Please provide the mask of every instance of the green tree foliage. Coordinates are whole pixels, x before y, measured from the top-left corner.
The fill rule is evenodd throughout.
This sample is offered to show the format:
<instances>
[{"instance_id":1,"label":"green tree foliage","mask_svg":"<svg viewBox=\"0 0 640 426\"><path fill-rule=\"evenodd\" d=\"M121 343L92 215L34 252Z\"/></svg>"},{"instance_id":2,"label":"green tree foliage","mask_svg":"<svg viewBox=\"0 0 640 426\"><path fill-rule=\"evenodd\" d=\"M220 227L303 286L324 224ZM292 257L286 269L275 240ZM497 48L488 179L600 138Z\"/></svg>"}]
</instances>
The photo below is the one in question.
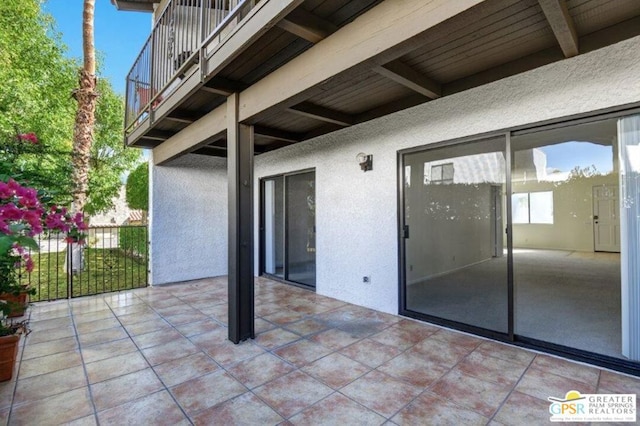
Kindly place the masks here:
<instances>
[{"instance_id":1,"label":"green tree foliage","mask_svg":"<svg viewBox=\"0 0 640 426\"><path fill-rule=\"evenodd\" d=\"M129 174L126 185L126 202L131 209L135 209L148 211L148 194L149 190L148 175L148 163L146 162L141 164L133 171Z\"/></svg>"},{"instance_id":2,"label":"green tree foliage","mask_svg":"<svg viewBox=\"0 0 640 426\"><path fill-rule=\"evenodd\" d=\"M40 0L0 0L0 140L10 140L18 132L33 132L37 134L41 148L22 154L13 165L23 178L54 195L54 202L67 206L71 200L71 155L74 121L77 105L71 94L77 83L77 71L80 66L79 60L65 57L66 47L62 42L52 17L42 12ZM89 178L89 199L84 212L91 214L109 209L122 184L122 176L138 162L141 154L137 149L125 150L122 143L123 98L115 93L107 80L99 80L98 89L100 96L96 112L96 123Z\"/></svg>"}]
</instances>

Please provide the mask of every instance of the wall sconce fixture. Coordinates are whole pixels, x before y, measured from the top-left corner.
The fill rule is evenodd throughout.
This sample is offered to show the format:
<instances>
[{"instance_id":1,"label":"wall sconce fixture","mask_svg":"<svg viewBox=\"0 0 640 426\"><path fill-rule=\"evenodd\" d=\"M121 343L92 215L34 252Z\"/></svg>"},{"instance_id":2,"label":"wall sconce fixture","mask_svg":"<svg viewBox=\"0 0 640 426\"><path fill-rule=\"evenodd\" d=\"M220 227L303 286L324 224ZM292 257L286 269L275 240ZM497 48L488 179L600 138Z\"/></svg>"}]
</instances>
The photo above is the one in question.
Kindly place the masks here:
<instances>
[{"instance_id":1,"label":"wall sconce fixture","mask_svg":"<svg viewBox=\"0 0 640 426\"><path fill-rule=\"evenodd\" d=\"M373 160L373 156L361 152L361 153L357 154L356 158L361 168L364 172L372 170L373 166L372 165Z\"/></svg>"}]
</instances>

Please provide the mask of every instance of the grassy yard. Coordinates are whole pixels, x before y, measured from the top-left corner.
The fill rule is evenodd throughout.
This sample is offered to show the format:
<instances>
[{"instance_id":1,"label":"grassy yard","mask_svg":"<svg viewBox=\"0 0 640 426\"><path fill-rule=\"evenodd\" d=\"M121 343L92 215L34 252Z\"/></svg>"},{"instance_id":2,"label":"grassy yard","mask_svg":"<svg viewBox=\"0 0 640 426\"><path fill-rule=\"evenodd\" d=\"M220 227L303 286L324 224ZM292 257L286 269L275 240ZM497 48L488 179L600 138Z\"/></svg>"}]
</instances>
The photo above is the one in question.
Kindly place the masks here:
<instances>
[{"instance_id":1,"label":"grassy yard","mask_svg":"<svg viewBox=\"0 0 640 426\"><path fill-rule=\"evenodd\" d=\"M147 286L147 267L145 259L140 259L125 255L121 249L115 248L108 249L88 248L84 251L85 257L84 261L85 267L83 271L72 275L72 297L143 287ZM21 278L24 283L29 283L38 289L36 295L31 297L31 301L53 300L68 297L67 278L64 267L66 251L56 253L36 253L32 256L34 261L34 269L32 273Z\"/></svg>"}]
</instances>

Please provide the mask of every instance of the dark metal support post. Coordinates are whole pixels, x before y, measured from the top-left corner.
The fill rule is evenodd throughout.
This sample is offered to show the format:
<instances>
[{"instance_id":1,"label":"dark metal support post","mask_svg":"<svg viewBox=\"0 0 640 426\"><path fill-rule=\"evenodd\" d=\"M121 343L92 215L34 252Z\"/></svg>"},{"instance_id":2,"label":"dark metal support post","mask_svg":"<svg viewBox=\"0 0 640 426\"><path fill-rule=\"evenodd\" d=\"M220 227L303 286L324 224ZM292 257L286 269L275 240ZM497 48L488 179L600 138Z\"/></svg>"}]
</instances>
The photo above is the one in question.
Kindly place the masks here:
<instances>
[{"instance_id":1,"label":"dark metal support post","mask_svg":"<svg viewBox=\"0 0 640 426\"><path fill-rule=\"evenodd\" d=\"M228 301L229 305L228 314L229 340L235 343L254 337L254 252L253 219L253 126L249 126L238 123L238 94L234 93L227 98L227 123L228 217Z\"/></svg>"}]
</instances>

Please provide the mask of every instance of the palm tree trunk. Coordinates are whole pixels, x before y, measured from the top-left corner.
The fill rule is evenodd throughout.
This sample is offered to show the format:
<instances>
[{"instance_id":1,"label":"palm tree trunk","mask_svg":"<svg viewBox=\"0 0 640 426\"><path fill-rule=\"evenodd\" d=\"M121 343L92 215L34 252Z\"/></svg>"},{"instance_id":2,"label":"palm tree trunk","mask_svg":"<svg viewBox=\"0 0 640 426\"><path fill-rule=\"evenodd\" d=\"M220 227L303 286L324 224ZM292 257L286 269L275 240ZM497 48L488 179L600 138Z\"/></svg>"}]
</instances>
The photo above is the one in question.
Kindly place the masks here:
<instances>
[{"instance_id":1,"label":"palm tree trunk","mask_svg":"<svg viewBox=\"0 0 640 426\"><path fill-rule=\"evenodd\" d=\"M88 186L88 177L90 162L91 147L93 140L93 132L95 120L95 112L98 94L96 90L96 76L94 36L94 14L95 0L84 0L83 13L83 48L84 62L83 67L79 72L79 88L73 92L78 103L78 107L75 120L72 161L73 165L72 181L73 185L73 198L72 211L77 212L83 211L87 200Z\"/></svg>"}]
</instances>

